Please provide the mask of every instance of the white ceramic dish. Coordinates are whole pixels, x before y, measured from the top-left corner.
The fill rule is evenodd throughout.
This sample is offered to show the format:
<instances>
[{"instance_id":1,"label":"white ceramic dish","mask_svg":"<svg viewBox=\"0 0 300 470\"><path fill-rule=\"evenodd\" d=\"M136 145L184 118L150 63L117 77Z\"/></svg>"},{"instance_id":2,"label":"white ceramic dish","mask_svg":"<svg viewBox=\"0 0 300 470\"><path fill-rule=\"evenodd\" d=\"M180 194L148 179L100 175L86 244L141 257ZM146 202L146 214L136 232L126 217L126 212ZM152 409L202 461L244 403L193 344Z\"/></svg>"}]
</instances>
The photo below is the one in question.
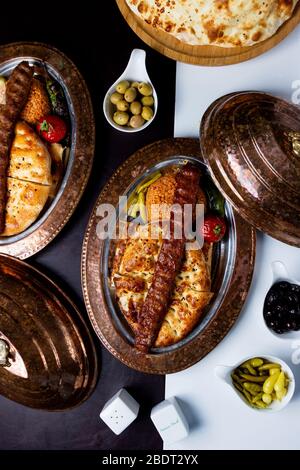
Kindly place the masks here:
<instances>
[{"instance_id":1,"label":"white ceramic dish","mask_svg":"<svg viewBox=\"0 0 300 470\"><path fill-rule=\"evenodd\" d=\"M127 133L132 133L141 131L147 128L153 121L157 113L158 105L158 99L157 94L148 74L146 66L146 52L141 49L134 49L131 54L128 64L125 70L109 89L105 96L103 104L103 111L106 118L110 125L117 130ZM115 90L118 83L124 80L128 80L130 82L136 81L149 83L153 89L154 106L153 108L154 114L151 120L147 121L144 125L138 128L131 128L128 126L121 126L115 123L113 119L114 108L110 101L110 97Z\"/></svg>"},{"instance_id":2,"label":"white ceramic dish","mask_svg":"<svg viewBox=\"0 0 300 470\"><path fill-rule=\"evenodd\" d=\"M215 375L232 388L232 389L243 402L251 409L260 412L274 412L279 411L286 407L291 400L294 394L295 388L295 380L294 375L292 371L288 365L283 361L277 357L264 354L260 354L254 357L259 357L266 359L269 363L276 363L280 364L282 369L285 373L289 379L289 385L286 396L281 400L283 401L274 400L270 406L264 409L256 408L250 405L244 396L234 387L231 376L232 372L239 366L248 360L253 358L254 356L248 357L242 359L237 363L233 366L226 366L220 365L215 367Z\"/></svg>"}]
</instances>

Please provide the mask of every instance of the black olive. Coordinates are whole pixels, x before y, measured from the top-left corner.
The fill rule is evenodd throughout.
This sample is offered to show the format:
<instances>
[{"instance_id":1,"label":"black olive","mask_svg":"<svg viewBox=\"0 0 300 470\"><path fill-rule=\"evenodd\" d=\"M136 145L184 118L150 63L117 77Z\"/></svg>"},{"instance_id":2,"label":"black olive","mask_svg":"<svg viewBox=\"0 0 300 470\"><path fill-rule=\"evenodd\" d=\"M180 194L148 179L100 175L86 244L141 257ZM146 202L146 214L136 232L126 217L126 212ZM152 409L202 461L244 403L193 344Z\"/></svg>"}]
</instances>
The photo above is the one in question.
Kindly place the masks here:
<instances>
[{"instance_id":1,"label":"black olive","mask_svg":"<svg viewBox=\"0 0 300 470\"><path fill-rule=\"evenodd\" d=\"M283 289L281 290L289 289L291 284L289 282L285 281L280 281L282 282L275 283L273 287L277 289Z\"/></svg>"},{"instance_id":2,"label":"black olive","mask_svg":"<svg viewBox=\"0 0 300 470\"><path fill-rule=\"evenodd\" d=\"M271 292L268 296L267 299L267 303L270 304L275 303L278 299L278 295L275 293Z\"/></svg>"},{"instance_id":3,"label":"black olive","mask_svg":"<svg viewBox=\"0 0 300 470\"><path fill-rule=\"evenodd\" d=\"M300 286L295 284L291 284L291 289L292 291L300 294Z\"/></svg>"},{"instance_id":4,"label":"black olive","mask_svg":"<svg viewBox=\"0 0 300 470\"><path fill-rule=\"evenodd\" d=\"M289 304L293 305L297 305L298 301L298 295L296 293L290 292L286 299Z\"/></svg>"},{"instance_id":5,"label":"black olive","mask_svg":"<svg viewBox=\"0 0 300 470\"><path fill-rule=\"evenodd\" d=\"M267 326L278 334L293 330L300 330L300 286L283 281L283 282L276 283L272 286L267 295L265 300L263 313Z\"/></svg>"}]
</instances>

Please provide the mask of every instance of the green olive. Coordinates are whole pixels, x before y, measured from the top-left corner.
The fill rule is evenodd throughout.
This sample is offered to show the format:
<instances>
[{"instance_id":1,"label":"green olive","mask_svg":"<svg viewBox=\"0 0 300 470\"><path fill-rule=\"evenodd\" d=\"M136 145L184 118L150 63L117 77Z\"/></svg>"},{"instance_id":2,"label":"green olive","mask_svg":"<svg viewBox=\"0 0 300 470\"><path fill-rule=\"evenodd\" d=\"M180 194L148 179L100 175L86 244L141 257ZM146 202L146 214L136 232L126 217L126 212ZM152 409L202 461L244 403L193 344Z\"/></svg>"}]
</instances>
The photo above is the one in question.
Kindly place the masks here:
<instances>
[{"instance_id":1,"label":"green olive","mask_svg":"<svg viewBox=\"0 0 300 470\"><path fill-rule=\"evenodd\" d=\"M129 109L129 105L125 100L121 100L117 102L116 106L119 112L120 111L128 111Z\"/></svg>"},{"instance_id":2,"label":"green olive","mask_svg":"<svg viewBox=\"0 0 300 470\"><path fill-rule=\"evenodd\" d=\"M116 91L121 94L124 95L126 90L130 87L130 83L126 80L122 80L124 81L119 82L117 86L116 87Z\"/></svg>"},{"instance_id":3,"label":"green olive","mask_svg":"<svg viewBox=\"0 0 300 470\"><path fill-rule=\"evenodd\" d=\"M143 96L141 100L141 101L144 107L145 106L150 106L150 107L154 105L154 100L153 96Z\"/></svg>"},{"instance_id":4,"label":"green olive","mask_svg":"<svg viewBox=\"0 0 300 470\"><path fill-rule=\"evenodd\" d=\"M118 111L114 113L113 118L114 122L119 125L122 126L124 126L128 124L129 118L129 114L125 112L119 111Z\"/></svg>"},{"instance_id":5,"label":"green olive","mask_svg":"<svg viewBox=\"0 0 300 470\"><path fill-rule=\"evenodd\" d=\"M135 88L131 87L125 91L124 99L129 103L133 103L131 102L135 101L137 94L137 90Z\"/></svg>"},{"instance_id":6,"label":"green olive","mask_svg":"<svg viewBox=\"0 0 300 470\"><path fill-rule=\"evenodd\" d=\"M151 120L152 119L154 114L152 109L150 107L146 106L144 106L142 112L142 117L147 121Z\"/></svg>"},{"instance_id":7,"label":"green olive","mask_svg":"<svg viewBox=\"0 0 300 470\"><path fill-rule=\"evenodd\" d=\"M116 92L115 92L111 95L110 99L111 103L116 105L119 101L123 100L123 97L120 93Z\"/></svg>"},{"instance_id":8,"label":"green olive","mask_svg":"<svg viewBox=\"0 0 300 470\"><path fill-rule=\"evenodd\" d=\"M130 127L135 128L139 128L143 126L145 122L141 115L135 115L137 116L132 116L129 123Z\"/></svg>"},{"instance_id":9,"label":"green olive","mask_svg":"<svg viewBox=\"0 0 300 470\"><path fill-rule=\"evenodd\" d=\"M141 83L140 83L138 87L138 91L139 91L141 95L145 96L149 96L153 93L151 85L147 83L143 82Z\"/></svg>"},{"instance_id":10,"label":"green olive","mask_svg":"<svg viewBox=\"0 0 300 470\"><path fill-rule=\"evenodd\" d=\"M136 81L131 83L131 87L138 89L139 85L139 82Z\"/></svg>"},{"instance_id":11,"label":"green olive","mask_svg":"<svg viewBox=\"0 0 300 470\"><path fill-rule=\"evenodd\" d=\"M140 102L136 101L133 101L130 105L130 110L133 115L137 115L141 114L142 110L142 106Z\"/></svg>"}]
</instances>

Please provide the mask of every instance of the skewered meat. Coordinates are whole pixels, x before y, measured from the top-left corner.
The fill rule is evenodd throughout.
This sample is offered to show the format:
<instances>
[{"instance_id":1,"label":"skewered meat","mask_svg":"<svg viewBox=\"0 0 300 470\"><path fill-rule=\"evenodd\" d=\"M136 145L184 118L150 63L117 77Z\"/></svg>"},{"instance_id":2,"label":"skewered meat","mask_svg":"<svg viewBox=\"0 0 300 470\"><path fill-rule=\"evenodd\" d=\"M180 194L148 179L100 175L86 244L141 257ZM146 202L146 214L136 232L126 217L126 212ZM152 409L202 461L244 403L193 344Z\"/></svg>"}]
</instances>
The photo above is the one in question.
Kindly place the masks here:
<instances>
[{"instance_id":1,"label":"skewered meat","mask_svg":"<svg viewBox=\"0 0 300 470\"><path fill-rule=\"evenodd\" d=\"M174 286L175 279L182 263L185 247L185 240L183 236L179 239L174 238L174 221L171 219L171 231L169 239L164 239L161 248L155 267L153 279L141 311L138 316L138 328L136 333L135 342L136 348L145 353L149 351L155 340L166 313ZM199 170L188 163L183 169L176 174L176 188L174 198L174 204L178 204L183 208L185 204L195 204L199 185Z\"/></svg>"}]
</instances>

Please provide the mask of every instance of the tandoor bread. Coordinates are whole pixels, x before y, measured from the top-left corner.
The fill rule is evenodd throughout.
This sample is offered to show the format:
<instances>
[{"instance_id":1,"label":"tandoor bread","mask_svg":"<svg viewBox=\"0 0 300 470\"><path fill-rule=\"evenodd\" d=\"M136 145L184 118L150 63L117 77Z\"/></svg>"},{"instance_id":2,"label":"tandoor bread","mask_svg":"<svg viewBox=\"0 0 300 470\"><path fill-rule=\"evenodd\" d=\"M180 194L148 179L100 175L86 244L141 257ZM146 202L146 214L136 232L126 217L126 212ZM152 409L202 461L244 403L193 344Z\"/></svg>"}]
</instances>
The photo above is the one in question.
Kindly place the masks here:
<instances>
[{"instance_id":1,"label":"tandoor bread","mask_svg":"<svg viewBox=\"0 0 300 470\"><path fill-rule=\"evenodd\" d=\"M9 236L23 232L27 228L35 221L45 205L49 195L50 186L42 185L39 184L8 177L8 196L6 209L5 230L1 235L4 236Z\"/></svg>"},{"instance_id":2,"label":"tandoor bread","mask_svg":"<svg viewBox=\"0 0 300 470\"><path fill-rule=\"evenodd\" d=\"M47 148L30 126L23 122L18 122L15 128L15 136L12 144L10 158L10 165L8 170L7 187L7 197L5 221L5 229L0 236L11 236L20 233L30 226L37 218L46 204L50 193L52 181L51 172L51 158Z\"/></svg>"},{"instance_id":3,"label":"tandoor bread","mask_svg":"<svg viewBox=\"0 0 300 470\"><path fill-rule=\"evenodd\" d=\"M37 183L43 185L51 185L51 157L46 146L30 126L24 122L18 122L15 128L15 137L11 147L10 158L10 164L8 172L8 176L14 178Z\"/></svg>"},{"instance_id":4,"label":"tandoor bread","mask_svg":"<svg viewBox=\"0 0 300 470\"><path fill-rule=\"evenodd\" d=\"M123 314L134 332L138 330L138 317L152 280L155 266L162 243L162 237L160 232L155 239L147 235L148 226L137 226L134 236L125 240L121 240L117 243L112 272L112 284L115 288L118 303ZM212 297L211 288L210 270L202 250L197 248L196 250L186 250L183 264L179 273L176 278L174 291L162 325L155 343L155 347L164 347L176 343L187 336L199 321Z\"/></svg>"},{"instance_id":5,"label":"tandoor bread","mask_svg":"<svg viewBox=\"0 0 300 470\"><path fill-rule=\"evenodd\" d=\"M274 35L281 25L291 17L298 0L267 0L263 1L257 0L126 0L128 5L138 17L155 28L165 31L181 41L193 45L214 45L224 47L251 46L267 39Z\"/></svg>"}]
</instances>

